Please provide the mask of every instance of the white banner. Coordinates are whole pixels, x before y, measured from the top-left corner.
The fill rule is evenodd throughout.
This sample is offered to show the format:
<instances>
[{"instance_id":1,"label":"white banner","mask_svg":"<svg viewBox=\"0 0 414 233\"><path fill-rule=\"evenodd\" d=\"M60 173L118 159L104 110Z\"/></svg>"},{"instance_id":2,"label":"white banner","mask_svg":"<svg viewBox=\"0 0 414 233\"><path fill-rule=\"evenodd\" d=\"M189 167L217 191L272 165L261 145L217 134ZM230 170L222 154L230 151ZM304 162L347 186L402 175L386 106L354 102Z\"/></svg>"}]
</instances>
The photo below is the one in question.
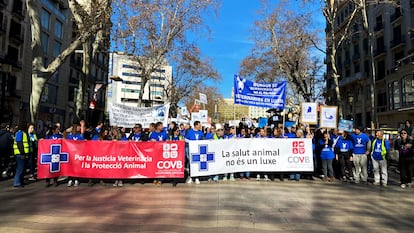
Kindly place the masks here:
<instances>
[{"instance_id":1,"label":"white banner","mask_svg":"<svg viewBox=\"0 0 414 233\"><path fill-rule=\"evenodd\" d=\"M189 141L190 172L192 177L204 176L228 173L245 172L249 171L254 172L290 172L313 171L312 139L267 139L239 139L211 140Z\"/></svg>"},{"instance_id":2,"label":"white banner","mask_svg":"<svg viewBox=\"0 0 414 233\"><path fill-rule=\"evenodd\" d=\"M159 106L155 107L133 107L114 103L109 104L109 115L110 125L116 125L121 127L132 128L135 124L140 123L144 128L148 128L150 123L155 123L159 121L163 122L164 126L167 126L168 122L169 104Z\"/></svg>"}]
</instances>

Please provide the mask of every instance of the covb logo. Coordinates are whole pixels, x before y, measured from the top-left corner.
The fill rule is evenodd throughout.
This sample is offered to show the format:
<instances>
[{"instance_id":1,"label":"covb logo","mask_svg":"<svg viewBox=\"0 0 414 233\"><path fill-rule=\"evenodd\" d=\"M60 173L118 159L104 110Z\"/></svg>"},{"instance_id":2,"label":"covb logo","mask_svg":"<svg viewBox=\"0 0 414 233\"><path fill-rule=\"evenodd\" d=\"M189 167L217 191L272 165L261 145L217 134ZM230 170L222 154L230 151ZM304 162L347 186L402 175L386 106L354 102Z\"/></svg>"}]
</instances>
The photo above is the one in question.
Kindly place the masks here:
<instances>
[{"instance_id":1,"label":"covb logo","mask_svg":"<svg viewBox=\"0 0 414 233\"><path fill-rule=\"evenodd\" d=\"M163 158L166 159L174 159L178 158L178 145L174 143L165 143L163 146ZM158 161L157 164L157 168L160 169L179 169L183 168L183 162L178 160L167 160L165 161Z\"/></svg>"},{"instance_id":2,"label":"covb logo","mask_svg":"<svg viewBox=\"0 0 414 233\"><path fill-rule=\"evenodd\" d=\"M293 141L292 144L292 153L295 154L304 154L305 152L305 142L303 141Z\"/></svg>"},{"instance_id":3,"label":"covb logo","mask_svg":"<svg viewBox=\"0 0 414 233\"><path fill-rule=\"evenodd\" d=\"M163 145L163 158L166 159L172 158L173 159L178 157L178 145L174 143L169 144L167 143Z\"/></svg>"},{"instance_id":4,"label":"covb logo","mask_svg":"<svg viewBox=\"0 0 414 233\"><path fill-rule=\"evenodd\" d=\"M303 141L293 141L292 144L292 150L293 156L289 156L288 158L288 162L291 163L310 163L310 161L309 157L303 156L299 156L305 154L305 142Z\"/></svg>"}]
</instances>

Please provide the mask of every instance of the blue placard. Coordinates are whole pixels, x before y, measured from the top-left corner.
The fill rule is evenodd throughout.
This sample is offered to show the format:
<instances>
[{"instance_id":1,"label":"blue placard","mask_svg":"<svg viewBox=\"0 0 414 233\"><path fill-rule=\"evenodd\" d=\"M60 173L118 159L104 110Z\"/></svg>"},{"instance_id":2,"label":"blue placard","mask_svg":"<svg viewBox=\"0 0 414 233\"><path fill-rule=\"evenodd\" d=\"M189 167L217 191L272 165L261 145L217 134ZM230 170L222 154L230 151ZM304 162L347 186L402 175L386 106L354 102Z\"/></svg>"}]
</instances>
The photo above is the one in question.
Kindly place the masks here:
<instances>
[{"instance_id":1,"label":"blue placard","mask_svg":"<svg viewBox=\"0 0 414 233\"><path fill-rule=\"evenodd\" d=\"M234 75L234 103L243 105L252 106L281 109L284 109L285 105L286 93L286 88L287 84L286 81L273 83L256 83L241 77L238 75Z\"/></svg>"}]
</instances>

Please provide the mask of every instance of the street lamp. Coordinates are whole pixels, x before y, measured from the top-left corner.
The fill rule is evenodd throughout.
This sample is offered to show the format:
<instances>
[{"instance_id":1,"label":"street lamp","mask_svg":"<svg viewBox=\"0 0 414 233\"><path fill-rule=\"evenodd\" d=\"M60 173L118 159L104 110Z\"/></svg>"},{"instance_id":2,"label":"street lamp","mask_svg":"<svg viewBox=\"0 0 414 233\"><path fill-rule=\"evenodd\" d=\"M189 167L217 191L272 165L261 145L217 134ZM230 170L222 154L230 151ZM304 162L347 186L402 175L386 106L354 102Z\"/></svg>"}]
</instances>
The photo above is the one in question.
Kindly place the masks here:
<instances>
[{"instance_id":1,"label":"street lamp","mask_svg":"<svg viewBox=\"0 0 414 233\"><path fill-rule=\"evenodd\" d=\"M2 90L1 99L1 110L2 110L0 118L0 122L3 122L4 118L4 114L6 113L5 108L6 89L8 81L8 76L11 71L11 65L9 64L2 64L1 67L1 72L2 70L1 77L1 81L2 79L1 86L1 92Z\"/></svg>"}]
</instances>

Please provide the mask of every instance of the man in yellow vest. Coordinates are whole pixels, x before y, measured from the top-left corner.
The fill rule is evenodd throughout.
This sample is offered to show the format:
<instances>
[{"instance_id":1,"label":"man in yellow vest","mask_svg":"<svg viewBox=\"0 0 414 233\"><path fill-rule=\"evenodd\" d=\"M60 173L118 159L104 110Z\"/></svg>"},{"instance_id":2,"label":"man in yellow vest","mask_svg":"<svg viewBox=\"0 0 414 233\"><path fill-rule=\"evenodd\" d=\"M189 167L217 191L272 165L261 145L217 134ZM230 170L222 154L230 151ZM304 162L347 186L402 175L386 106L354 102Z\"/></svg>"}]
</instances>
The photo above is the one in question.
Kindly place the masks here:
<instances>
[{"instance_id":1,"label":"man in yellow vest","mask_svg":"<svg viewBox=\"0 0 414 233\"><path fill-rule=\"evenodd\" d=\"M374 185L379 185L382 183L382 186L386 187L387 185L388 176L387 165L387 160L388 154L390 150L390 145L388 140L384 139L383 135L383 131L380 130L376 132L376 138L372 141L371 152L371 157L373 165L374 171ZM380 182L381 179L381 183Z\"/></svg>"},{"instance_id":2,"label":"man in yellow vest","mask_svg":"<svg viewBox=\"0 0 414 233\"><path fill-rule=\"evenodd\" d=\"M24 181L25 159L29 152L29 138L25 128L26 127L23 123L19 128L15 135L15 139L14 141L13 148L17 166L16 165L16 170L14 180L14 187L23 187L24 185Z\"/></svg>"}]
</instances>

